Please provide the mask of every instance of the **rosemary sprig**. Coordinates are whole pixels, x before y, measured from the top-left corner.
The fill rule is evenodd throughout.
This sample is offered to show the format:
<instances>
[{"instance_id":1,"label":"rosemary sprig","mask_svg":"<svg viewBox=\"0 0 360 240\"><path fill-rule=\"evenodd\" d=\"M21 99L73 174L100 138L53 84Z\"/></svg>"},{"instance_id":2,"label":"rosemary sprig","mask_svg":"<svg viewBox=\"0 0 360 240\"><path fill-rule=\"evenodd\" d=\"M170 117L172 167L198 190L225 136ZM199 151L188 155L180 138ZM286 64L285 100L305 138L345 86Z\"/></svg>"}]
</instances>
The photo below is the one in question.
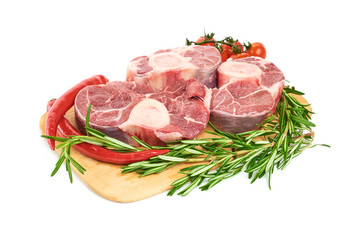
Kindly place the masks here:
<instances>
[{"instance_id":1,"label":"rosemary sprig","mask_svg":"<svg viewBox=\"0 0 360 240\"><path fill-rule=\"evenodd\" d=\"M311 128L316 126L311 121L312 112L308 109L309 105L302 104L292 95L304 95L293 87L285 87L275 114L268 116L258 130L249 131L244 133L232 134L221 131L209 123L213 130L207 132L211 137L203 139L182 140L168 143L167 147L151 146L136 137L132 138L144 148L149 149L170 149L169 153L165 155L159 155L148 160L134 163L122 167L122 173L135 172L141 177L161 172L181 163L194 163L194 165L181 169L180 173L185 175L171 184L172 188L168 193L169 197L174 194L185 196L195 189L208 190L224 180L233 177L242 172L247 173L251 183L264 176L268 176L268 185L271 190L271 177L275 169L284 170L294 158L300 155L305 149L316 146L331 146L324 144L312 144L315 135ZM87 135L81 136L68 136L64 138L41 135L42 137L53 139L61 143L56 146L61 152L51 176L55 175L64 162L68 172L70 181L73 182L71 164L82 174L86 171L71 155L71 146L84 142L101 146L115 151L126 152L142 150L110 137L103 133L89 127L90 105L87 114L85 127Z\"/></svg>"},{"instance_id":2,"label":"rosemary sprig","mask_svg":"<svg viewBox=\"0 0 360 240\"><path fill-rule=\"evenodd\" d=\"M209 124L213 129L213 131L208 131L213 137L197 140L184 140L170 143L168 147L171 151L166 155L154 157L147 161L130 164L122 168L124 173L129 172L137 172L142 176L146 176L150 174L159 173L177 164L187 162L199 162L199 163L183 169L179 172L185 175L171 184L172 188L167 194L170 196L177 192L180 195L184 196L190 193L193 189L198 188L203 191L208 190L225 179L235 176L242 172L247 173L251 183L264 176L268 176L268 186L271 190L271 177L275 168L281 170L285 169L294 158L298 156L306 149L313 146L314 133L311 128L316 126L311 121L311 114L315 114L306 107L310 106L302 104L292 95L303 95L302 92L295 90L295 88L285 87L275 115L271 115L265 120L260 129L238 134L231 134L226 132L222 132L210 123ZM322 146L330 146L323 144Z\"/></svg>"},{"instance_id":3,"label":"rosemary sprig","mask_svg":"<svg viewBox=\"0 0 360 240\"><path fill-rule=\"evenodd\" d=\"M78 136L68 136L64 138L45 135L41 135L41 137L54 140L60 142L55 148L61 150L59 157L54 169L51 174L52 177L57 173L63 163L65 163L66 169L68 173L71 184L73 182L72 171L70 166L73 165L81 174L85 173L86 169L79 164L71 155L71 146L81 143L87 143L104 147L110 149L114 151L122 152L141 151L142 149L134 147L130 145L111 137L110 137L103 133L89 127L89 121L90 115L91 105L89 105L87 113L85 128L86 130L86 135Z\"/></svg>"}]
</instances>

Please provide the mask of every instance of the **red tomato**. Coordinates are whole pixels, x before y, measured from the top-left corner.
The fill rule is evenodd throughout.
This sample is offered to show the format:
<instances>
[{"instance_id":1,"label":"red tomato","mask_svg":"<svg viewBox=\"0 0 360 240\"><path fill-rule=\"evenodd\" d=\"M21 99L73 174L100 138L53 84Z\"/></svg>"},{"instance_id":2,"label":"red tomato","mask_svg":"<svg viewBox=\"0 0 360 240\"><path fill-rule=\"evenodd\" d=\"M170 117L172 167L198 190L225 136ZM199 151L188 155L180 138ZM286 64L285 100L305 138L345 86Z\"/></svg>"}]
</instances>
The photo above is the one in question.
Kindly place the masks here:
<instances>
[{"instance_id":1,"label":"red tomato","mask_svg":"<svg viewBox=\"0 0 360 240\"><path fill-rule=\"evenodd\" d=\"M232 47L225 44L222 44L221 46L224 54L225 53L228 57L232 55L233 55L232 48Z\"/></svg>"},{"instance_id":2,"label":"red tomato","mask_svg":"<svg viewBox=\"0 0 360 240\"><path fill-rule=\"evenodd\" d=\"M231 55L230 58L235 59L248 57L252 56L250 54L246 52L241 52L243 53L235 54Z\"/></svg>"},{"instance_id":3,"label":"red tomato","mask_svg":"<svg viewBox=\"0 0 360 240\"><path fill-rule=\"evenodd\" d=\"M240 46L238 47L242 50L240 51L244 51L243 45L239 42L237 41L233 43L233 45L238 46Z\"/></svg>"},{"instance_id":4,"label":"red tomato","mask_svg":"<svg viewBox=\"0 0 360 240\"><path fill-rule=\"evenodd\" d=\"M199 38L196 42L197 43L203 42L205 39L205 37L203 36ZM205 43L203 44L200 45L209 46L215 46L215 43ZM213 38L211 39L209 40L216 40Z\"/></svg>"},{"instance_id":5,"label":"red tomato","mask_svg":"<svg viewBox=\"0 0 360 240\"><path fill-rule=\"evenodd\" d=\"M224 52L229 56L233 55L235 53L232 51L232 47L228 45L224 44L221 45ZM243 47L241 43L237 41L233 43L233 45L238 46L240 46L238 47L242 50L240 51L243 51Z\"/></svg>"},{"instance_id":6,"label":"red tomato","mask_svg":"<svg viewBox=\"0 0 360 240\"><path fill-rule=\"evenodd\" d=\"M247 51L249 52L251 56L255 56L260 57L264 59L265 59L266 55L266 50L263 44L258 42L254 42L253 44L252 42L250 49Z\"/></svg>"},{"instance_id":7,"label":"red tomato","mask_svg":"<svg viewBox=\"0 0 360 240\"><path fill-rule=\"evenodd\" d=\"M220 52L221 57L222 61L223 62L224 62L230 57L226 54L228 53L226 53L223 51L224 52Z\"/></svg>"}]
</instances>

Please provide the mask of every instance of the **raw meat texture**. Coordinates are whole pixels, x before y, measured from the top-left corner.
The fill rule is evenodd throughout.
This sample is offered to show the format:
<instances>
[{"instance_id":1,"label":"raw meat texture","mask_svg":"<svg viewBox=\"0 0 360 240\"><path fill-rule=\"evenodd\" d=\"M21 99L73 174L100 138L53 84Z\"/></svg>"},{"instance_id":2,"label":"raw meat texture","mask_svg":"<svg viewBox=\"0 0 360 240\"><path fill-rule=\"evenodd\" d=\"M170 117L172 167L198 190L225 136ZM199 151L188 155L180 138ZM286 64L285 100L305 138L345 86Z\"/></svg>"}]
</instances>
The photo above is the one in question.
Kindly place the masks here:
<instances>
[{"instance_id":1,"label":"raw meat texture","mask_svg":"<svg viewBox=\"0 0 360 240\"><path fill-rule=\"evenodd\" d=\"M262 123L270 111L275 112L277 104L280 100L285 81L284 76L280 69L275 66L272 62L256 57L249 57L245 58L232 60L222 63L218 69L218 89L212 89L211 114L210 121L220 130L232 133L238 133L260 128L256 125Z\"/></svg>"},{"instance_id":2,"label":"raw meat texture","mask_svg":"<svg viewBox=\"0 0 360 240\"><path fill-rule=\"evenodd\" d=\"M140 84L136 82L123 82L117 81L111 82L105 85L89 86L80 91L75 100L75 116L77 125L80 131L85 132L85 125L87 109L91 103L91 109L89 126L113 137L130 144L135 145L137 144L130 136L135 136L151 145L165 145L166 142L184 139L191 139L198 135L206 126L209 119L209 111L211 91L203 84L195 80L182 81L172 78L168 80L168 84L161 92L147 85Z\"/></svg>"},{"instance_id":3,"label":"raw meat texture","mask_svg":"<svg viewBox=\"0 0 360 240\"><path fill-rule=\"evenodd\" d=\"M158 91L160 91L168 86L168 79L177 79L180 81L184 80L195 79L203 83L210 88L215 88L217 85L217 69L221 63L221 57L219 52L214 46L209 46L193 45L195 46L190 46L161 50L147 56L141 56L134 59L128 64L126 81L134 81L150 87Z\"/></svg>"}]
</instances>

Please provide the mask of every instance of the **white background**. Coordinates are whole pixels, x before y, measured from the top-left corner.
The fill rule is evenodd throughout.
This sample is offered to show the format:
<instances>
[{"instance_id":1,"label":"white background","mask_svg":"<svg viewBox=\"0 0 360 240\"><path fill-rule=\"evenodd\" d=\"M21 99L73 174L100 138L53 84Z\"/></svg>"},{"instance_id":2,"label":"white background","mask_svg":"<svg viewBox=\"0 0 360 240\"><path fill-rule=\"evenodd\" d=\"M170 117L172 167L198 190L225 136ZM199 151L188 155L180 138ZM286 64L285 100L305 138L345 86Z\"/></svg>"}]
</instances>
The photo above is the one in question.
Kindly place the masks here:
<instances>
[{"instance_id":1,"label":"white background","mask_svg":"<svg viewBox=\"0 0 360 240\"><path fill-rule=\"evenodd\" d=\"M359 28L360 18L356 1L185 1L132 1L121 4L116 1L0 1L0 100L1 105L0 122L1 129L0 202L0 239L139 239L143 238L172 239L360 239L358 228L360 224L359 126ZM45 111L47 101L60 95L79 81L96 74L103 74L112 81L124 79L127 64L132 58L164 48L183 46L186 38L196 40L204 31L215 32L218 39L230 35L242 41L261 41L267 48L267 59L274 62L284 73L293 86L304 92L314 111L313 121L317 124L315 143L328 143L332 148L317 147L306 151L292 162L285 171L276 171L272 178L272 191L267 188L266 177L251 184L244 174L223 182L208 192L194 191L186 197L167 197L165 193L137 202L124 204L108 201L94 193L76 177L71 185L63 167L53 179L50 175L58 156L48 148L44 139L40 138L39 119Z\"/></svg>"}]
</instances>

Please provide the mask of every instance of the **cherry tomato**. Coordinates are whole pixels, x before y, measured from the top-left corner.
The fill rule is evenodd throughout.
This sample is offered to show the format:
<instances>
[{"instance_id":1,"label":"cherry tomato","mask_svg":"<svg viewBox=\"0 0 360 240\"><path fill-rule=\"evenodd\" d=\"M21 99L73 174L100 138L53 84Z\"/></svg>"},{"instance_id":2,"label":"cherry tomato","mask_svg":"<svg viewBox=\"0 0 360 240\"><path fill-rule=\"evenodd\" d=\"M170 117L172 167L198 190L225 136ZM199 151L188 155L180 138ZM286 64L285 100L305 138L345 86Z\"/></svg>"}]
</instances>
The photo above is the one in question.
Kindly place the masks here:
<instances>
[{"instance_id":1,"label":"cherry tomato","mask_svg":"<svg viewBox=\"0 0 360 240\"><path fill-rule=\"evenodd\" d=\"M205 37L203 36L199 38L196 42L197 43L203 42L205 39ZM215 43L204 43L200 45L209 46L215 46ZM209 40L216 40L213 38L211 39Z\"/></svg>"},{"instance_id":2,"label":"cherry tomato","mask_svg":"<svg viewBox=\"0 0 360 240\"><path fill-rule=\"evenodd\" d=\"M226 53L223 51L224 52L220 52L221 57L222 61L223 62L224 62L230 57L226 54L228 53Z\"/></svg>"},{"instance_id":3,"label":"cherry tomato","mask_svg":"<svg viewBox=\"0 0 360 240\"><path fill-rule=\"evenodd\" d=\"M235 54L231 55L230 58L235 59L248 57L252 56L247 52L241 52L243 53Z\"/></svg>"},{"instance_id":4,"label":"cherry tomato","mask_svg":"<svg viewBox=\"0 0 360 240\"><path fill-rule=\"evenodd\" d=\"M239 42L237 41L233 43L233 45L238 46L240 46L237 48L240 48L242 52L243 51L244 51L243 45Z\"/></svg>"},{"instance_id":5,"label":"cherry tomato","mask_svg":"<svg viewBox=\"0 0 360 240\"><path fill-rule=\"evenodd\" d=\"M265 59L266 55L266 51L265 47L262 43L256 42L252 43L251 42L251 46L249 50L248 51L251 56L255 56L260 57L264 59Z\"/></svg>"},{"instance_id":6,"label":"cherry tomato","mask_svg":"<svg viewBox=\"0 0 360 240\"><path fill-rule=\"evenodd\" d=\"M232 55L233 55L232 48L231 46L224 44L221 45L223 52L224 53L225 53L228 57Z\"/></svg>"}]
</instances>

